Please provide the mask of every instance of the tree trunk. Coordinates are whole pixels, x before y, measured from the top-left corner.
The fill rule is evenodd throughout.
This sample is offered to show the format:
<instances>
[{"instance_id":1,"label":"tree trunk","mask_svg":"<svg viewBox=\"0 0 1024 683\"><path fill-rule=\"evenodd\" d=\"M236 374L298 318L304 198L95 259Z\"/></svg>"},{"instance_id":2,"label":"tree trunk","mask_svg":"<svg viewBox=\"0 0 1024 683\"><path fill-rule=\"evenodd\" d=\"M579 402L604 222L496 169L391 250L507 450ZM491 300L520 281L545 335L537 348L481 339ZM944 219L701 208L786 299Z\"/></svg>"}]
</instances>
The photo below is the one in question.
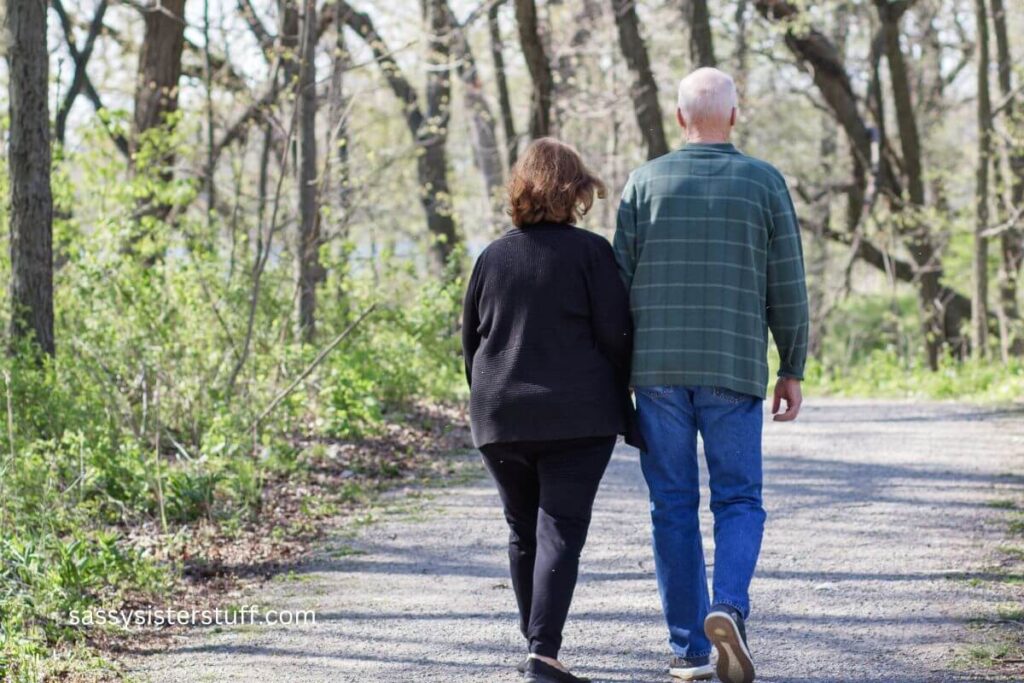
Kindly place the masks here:
<instances>
[{"instance_id":1,"label":"tree trunk","mask_svg":"<svg viewBox=\"0 0 1024 683\"><path fill-rule=\"evenodd\" d=\"M1000 236L999 300L1000 304L1001 342L1004 358L1024 355L1024 331L1021 324L1018 300L1019 279L1024 261L1024 231L1020 230L1020 219L1012 220L1015 212L1024 209L1024 144L1021 140L1022 128L1018 118L1019 112L1016 107L1018 95L1013 89L1012 77L1013 63L1009 46L1004 0L991 0L991 11L995 36L1000 93L1004 100L1002 114L1005 125L1010 133L1007 154L1010 180L1008 198L1004 203L1003 222L1009 223Z\"/></svg>"},{"instance_id":2,"label":"tree trunk","mask_svg":"<svg viewBox=\"0 0 1024 683\"><path fill-rule=\"evenodd\" d=\"M319 260L320 236L317 173L316 111L317 107L315 61L315 54L317 30L315 0L304 0L297 93L298 145L298 170L299 226L296 252L298 261L298 322L300 337L307 342L314 341L316 325L316 286L323 278L323 271Z\"/></svg>"},{"instance_id":3,"label":"tree trunk","mask_svg":"<svg viewBox=\"0 0 1024 683\"><path fill-rule=\"evenodd\" d=\"M534 0L515 0L515 11L522 51L532 80L531 112L529 129L531 138L535 139L552 134L551 115L554 84L549 60L540 37L536 8Z\"/></svg>"},{"instance_id":4,"label":"tree trunk","mask_svg":"<svg viewBox=\"0 0 1024 683\"><path fill-rule=\"evenodd\" d=\"M580 89L579 71L584 58L587 45L592 39L602 17L602 4L596 0L580 0L572 4L575 10L570 19L570 24L574 29L566 45L549 51L554 63L554 73L556 77L555 88L553 95L554 103L554 119L560 122L575 114L569 110L581 95L586 96ZM545 45L550 47L550 40L546 40Z\"/></svg>"},{"instance_id":5,"label":"tree trunk","mask_svg":"<svg viewBox=\"0 0 1024 683\"><path fill-rule=\"evenodd\" d=\"M902 164L907 190L906 202L901 206L903 217L898 227L920 272L918 295L929 365L933 370L938 368L938 356L944 342L948 342L956 349L958 345L959 326L952 328L945 324L941 303L938 297L941 287L942 271L938 253L933 244L923 216L925 205L925 188L922 167L922 154L916 114L911 97L912 90L905 60L900 43L899 23L907 7L906 1L875 0L882 26L883 47L889 69L893 99L902 152Z\"/></svg>"},{"instance_id":6,"label":"tree trunk","mask_svg":"<svg viewBox=\"0 0 1024 683\"><path fill-rule=\"evenodd\" d=\"M707 0L684 0L684 15L689 28L689 46L691 62L694 68L701 67L717 67L717 62L714 51L712 30L710 24L710 15Z\"/></svg>"},{"instance_id":7,"label":"tree trunk","mask_svg":"<svg viewBox=\"0 0 1024 683\"><path fill-rule=\"evenodd\" d=\"M337 304L341 310L343 320L348 320L351 310L347 287L350 248L348 243L351 206L351 188L349 158L349 134L348 123L350 99L345 92L345 76L352 63L346 40L344 18L335 21L335 40L330 87L330 118L333 144L336 151L336 177L337 217L333 222L341 243L341 253L335 273ZM342 17L342 7L335 6L336 17ZM330 148L324 153L330 156Z\"/></svg>"},{"instance_id":8,"label":"tree trunk","mask_svg":"<svg viewBox=\"0 0 1024 683\"><path fill-rule=\"evenodd\" d=\"M13 348L20 340L31 338L39 351L52 356L55 352L54 329L52 228L53 208L50 178L51 155L48 98L47 3L40 0L9 0L6 5L5 22L5 44L9 69L9 103L10 119L8 160L10 177L10 247L11 275L10 294L12 315L9 330Z\"/></svg>"},{"instance_id":9,"label":"tree trunk","mask_svg":"<svg viewBox=\"0 0 1024 683\"><path fill-rule=\"evenodd\" d=\"M346 24L366 42L394 94L402 105L407 127L420 151L417 155L417 175L420 186L420 200L426 214L428 230L433 241L431 245L432 264L437 272L446 271L450 276L459 274L458 264L449 264L449 258L459 242L451 209L447 172L446 142L450 93L449 58L450 40L444 8L438 0L429 0L425 8L430 35L426 115L421 108L416 90L411 85L367 14L355 11L345 0L337 0L336 6Z\"/></svg>"},{"instance_id":10,"label":"tree trunk","mask_svg":"<svg viewBox=\"0 0 1024 683\"><path fill-rule=\"evenodd\" d=\"M145 33L139 56L138 77L135 94L134 125L136 136L165 123L166 116L176 111L178 107L178 89L182 69L181 60L184 42L184 16L185 0L160 0L157 6L147 7L144 13ZM173 157L162 161L167 165L173 162Z\"/></svg>"},{"instance_id":11,"label":"tree trunk","mask_svg":"<svg viewBox=\"0 0 1024 683\"><path fill-rule=\"evenodd\" d=\"M179 81L181 76L185 26L184 15L185 0L157 0L153 6L143 8L145 29L143 42L140 48L134 106L134 116L131 154L129 162L133 171L137 170L137 153L142 145L148 131L165 127L168 133L173 132L173 114L178 110ZM173 181L175 157L173 147L160 146L158 155L152 156L143 172L152 173L163 185ZM138 197L139 216L166 222L174 207L164 201L155 192ZM139 244L147 235L147 223L140 220L135 223L123 249L126 255L136 254ZM160 242L160 235L154 235L158 238L148 252L140 255L146 265L151 265L164 257L164 247Z\"/></svg>"},{"instance_id":12,"label":"tree trunk","mask_svg":"<svg viewBox=\"0 0 1024 683\"><path fill-rule=\"evenodd\" d=\"M278 17L279 47L281 56L286 90L290 89L298 75L300 65L297 56L300 40L300 24L297 0L278 0Z\"/></svg>"},{"instance_id":13,"label":"tree trunk","mask_svg":"<svg viewBox=\"0 0 1024 683\"><path fill-rule=\"evenodd\" d=\"M735 11L734 18L736 26L736 33L734 53L734 78L741 102L747 91L747 85L749 74L749 50L748 37L749 25L748 16L749 0L738 0ZM746 125L738 125L734 131L737 143L740 148L744 148L749 136Z\"/></svg>"},{"instance_id":14,"label":"tree trunk","mask_svg":"<svg viewBox=\"0 0 1024 683\"><path fill-rule=\"evenodd\" d=\"M782 0L755 0L755 7L768 19L789 24L784 40L793 54L810 66L814 83L845 133L849 142L853 168L853 176L848 195L847 228L851 236L858 233L864 212L867 184L866 172L872 163L872 132L860 114L858 101L845 65L832 42L818 30L806 27L806 18L798 5ZM926 340L926 350L930 367L937 367L939 350L944 342L960 347L959 329L970 316L969 300L942 284L942 266L940 256L920 216L909 216L900 222L900 239L911 255L917 274L911 281L916 285ZM876 177L879 192L890 198L892 212L916 211L913 201L903 203L904 190L895 170L892 151L885 145L880 145L881 151ZM898 89L896 80L907 75L899 49L888 55L894 90ZM909 85L905 83L906 99L901 106L910 110L911 117L897 115L897 123L906 128L917 126L909 102ZM894 9L879 1L879 12L884 22ZM913 188L912 197L923 201L923 186ZM916 178L920 178L920 159L918 155ZM865 258L863 250L858 250L858 257ZM882 42L879 47L894 44ZM899 47L897 31L895 46Z\"/></svg>"},{"instance_id":15,"label":"tree trunk","mask_svg":"<svg viewBox=\"0 0 1024 683\"><path fill-rule=\"evenodd\" d=\"M504 132L508 167L511 168L517 160L518 146L518 137L515 128L506 74L498 11L500 5L494 2L488 10L488 20L491 52L498 92L499 105Z\"/></svg>"},{"instance_id":16,"label":"tree trunk","mask_svg":"<svg viewBox=\"0 0 1024 683\"><path fill-rule=\"evenodd\" d=\"M424 151L418 158L421 197L427 212L429 227L433 237L432 249L435 265L441 273L447 268L457 242L447 172L447 159L446 148L451 109L451 46L452 34L450 29L447 4L444 0L426 0L426 17L429 36L427 62L426 93L427 121L418 134Z\"/></svg>"},{"instance_id":17,"label":"tree trunk","mask_svg":"<svg viewBox=\"0 0 1024 683\"><path fill-rule=\"evenodd\" d=\"M618 32L621 51L634 78L631 91L637 121L647 149L647 158L652 159L667 153L668 147L663 127L662 114L658 99L657 85L653 76L647 50L640 32L639 21L635 8L635 0L612 0L612 7Z\"/></svg>"},{"instance_id":18,"label":"tree trunk","mask_svg":"<svg viewBox=\"0 0 1024 683\"><path fill-rule=\"evenodd\" d=\"M469 118L470 140L475 165L481 174L488 203L491 210L492 228L497 230L503 221L501 213L501 195L504 182L503 164L497 138L495 118L486 99L473 53L465 32L452 11L446 0L442 0L443 8L447 15L452 39L457 74L462 82L464 109Z\"/></svg>"},{"instance_id":19,"label":"tree trunk","mask_svg":"<svg viewBox=\"0 0 1024 683\"><path fill-rule=\"evenodd\" d=\"M826 331L826 322L828 313L826 284L828 261L828 248L826 234L831 229L832 219L831 211L832 191L824 192L815 209L819 219L810 226L812 236L807 254L808 296L808 305L810 316L808 340L808 354L813 358L820 358L821 352ZM830 182L837 150L836 139L838 131L834 121L831 117L824 116L822 136L819 143L820 168L826 182Z\"/></svg>"},{"instance_id":20,"label":"tree trunk","mask_svg":"<svg viewBox=\"0 0 1024 683\"><path fill-rule=\"evenodd\" d=\"M973 276L971 335L973 356L983 358L987 351L988 239L985 233L989 226L989 168L991 161L991 105L988 73L990 64L989 49L988 14L985 0L975 0L977 40L977 97L978 153L976 176L975 203L976 220L972 268Z\"/></svg>"},{"instance_id":21,"label":"tree trunk","mask_svg":"<svg viewBox=\"0 0 1024 683\"><path fill-rule=\"evenodd\" d=\"M345 75L351 67L351 55L348 49L344 31L345 23L343 19L335 24L335 42L330 85L330 104L329 119L331 123L333 142L337 155L337 192L338 206L340 213L339 222L347 232L348 215L351 199L349 156L348 108L350 101L345 91L344 83ZM336 8L338 16L342 16L340 8Z\"/></svg>"}]
</instances>

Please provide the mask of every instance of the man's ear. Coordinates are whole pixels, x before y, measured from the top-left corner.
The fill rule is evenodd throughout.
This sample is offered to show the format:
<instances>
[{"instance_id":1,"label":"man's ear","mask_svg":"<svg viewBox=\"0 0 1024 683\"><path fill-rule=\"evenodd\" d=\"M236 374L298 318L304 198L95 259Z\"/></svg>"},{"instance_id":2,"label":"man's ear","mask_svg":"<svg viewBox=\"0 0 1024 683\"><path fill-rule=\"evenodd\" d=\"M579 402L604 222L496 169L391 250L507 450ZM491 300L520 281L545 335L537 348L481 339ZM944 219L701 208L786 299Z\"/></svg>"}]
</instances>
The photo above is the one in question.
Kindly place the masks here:
<instances>
[{"instance_id":1,"label":"man's ear","mask_svg":"<svg viewBox=\"0 0 1024 683\"><path fill-rule=\"evenodd\" d=\"M677 106L676 113L676 119L679 126L684 129L687 127L686 122L682 114L681 110Z\"/></svg>"},{"instance_id":2,"label":"man's ear","mask_svg":"<svg viewBox=\"0 0 1024 683\"><path fill-rule=\"evenodd\" d=\"M730 127L734 127L738 116L738 107L732 107L729 123Z\"/></svg>"}]
</instances>

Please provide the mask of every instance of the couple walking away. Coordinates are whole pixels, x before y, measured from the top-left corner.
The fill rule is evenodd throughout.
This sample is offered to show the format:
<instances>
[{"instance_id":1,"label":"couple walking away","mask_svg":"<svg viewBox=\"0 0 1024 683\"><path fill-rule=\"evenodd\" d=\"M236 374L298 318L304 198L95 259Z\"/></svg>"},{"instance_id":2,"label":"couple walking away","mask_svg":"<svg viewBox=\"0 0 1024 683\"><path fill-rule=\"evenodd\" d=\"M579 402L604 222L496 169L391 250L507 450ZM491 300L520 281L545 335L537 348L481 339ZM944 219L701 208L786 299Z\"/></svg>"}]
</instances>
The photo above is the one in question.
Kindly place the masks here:
<instances>
[{"instance_id":1,"label":"couple walking away","mask_svg":"<svg viewBox=\"0 0 1024 683\"><path fill-rule=\"evenodd\" d=\"M737 115L737 94L731 77L706 67L681 80L676 117L687 138L686 145L633 171L622 194L613 248L604 238L573 226L605 189L572 148L553 139L535 140L515 166L507 187L513 228L483 250L474 267L465 300L463 338L473 437L500 492L508 527L511 577L529 655L518 667L526 680L542 683L586 681L559 662L559 651L596 493L619 433L637 448L650 495L655 568L671 650L669 673L678 679L750 683L755 674L744 625L750 611L749 590L763 535L761 437L770 329L781 361L772 410L778 422L795 419L800 409L808 314L800 238L794 209L782 175L769 164L740 153L728 140ZM709 595L699 521L698 432L703 437L714 519L713 597Z\"/></svg>"}]
</instances>

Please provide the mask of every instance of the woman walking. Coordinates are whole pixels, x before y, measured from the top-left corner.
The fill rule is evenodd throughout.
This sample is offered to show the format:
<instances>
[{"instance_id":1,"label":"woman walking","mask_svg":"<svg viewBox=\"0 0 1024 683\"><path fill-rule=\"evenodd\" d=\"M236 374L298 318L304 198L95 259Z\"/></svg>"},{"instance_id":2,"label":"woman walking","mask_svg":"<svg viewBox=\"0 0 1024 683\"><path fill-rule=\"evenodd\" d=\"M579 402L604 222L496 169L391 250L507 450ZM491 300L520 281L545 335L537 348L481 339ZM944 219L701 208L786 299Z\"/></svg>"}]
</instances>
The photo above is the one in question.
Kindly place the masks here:
<instances>
[{"instance_id":1,"label":"woman walking","mask_svg":"<svg viewBox=\"0 0 1024 683\"><path fill-rule=\"evenodd\" d=\"M474 441L498 487L510 531L509 550L511 577L520 615L520 628L528 643L529 657L519 667L528 682L551 683L586 681L570 673L558 660L563 628L576 582L579 558L586 539L594 499L618 434L630 431L633 415L628 390L631 326L627 295L619 276L612 249L606 239L573 225L606 190L573 148L549 137L533 142L513 168L508 185L509 213L515 226L487 247L476 261L464 305L463 344L467 378L471 387L470 416Z\"/></svg>"}]
</instances>

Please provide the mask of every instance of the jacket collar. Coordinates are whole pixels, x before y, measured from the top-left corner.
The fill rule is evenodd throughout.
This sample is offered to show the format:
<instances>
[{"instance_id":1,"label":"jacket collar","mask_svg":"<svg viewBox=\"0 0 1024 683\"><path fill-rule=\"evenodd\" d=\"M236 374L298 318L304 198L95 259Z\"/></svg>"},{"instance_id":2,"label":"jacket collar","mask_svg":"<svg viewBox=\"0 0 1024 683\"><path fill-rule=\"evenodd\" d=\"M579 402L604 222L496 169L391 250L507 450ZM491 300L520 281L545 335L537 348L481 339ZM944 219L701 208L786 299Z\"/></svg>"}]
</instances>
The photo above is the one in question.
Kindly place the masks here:
<instances>
[{"instance_id":1,"label":"jacket collar","mask_svg":"<svg viewBox=\"0 0 1024 683\"><path fill-rule=\"evenodd\" d=\"M506 231L505 235L541 230L549 230L570 229L576 226L569 223L539 222L540 223L527 224L521 227L513 227Z\"/></svg>"},{"instance_id":2,"label":"jacket collar","mask_svg":"<svg viewBox=\"0 0 1024 683\"><path fill-rule=\"evenodd\" d=\"M740 154L739 150L729 141L724 143L687 143L678 151L687 152L716 152L732 154Z\"/></svg>"}]
</instances>

